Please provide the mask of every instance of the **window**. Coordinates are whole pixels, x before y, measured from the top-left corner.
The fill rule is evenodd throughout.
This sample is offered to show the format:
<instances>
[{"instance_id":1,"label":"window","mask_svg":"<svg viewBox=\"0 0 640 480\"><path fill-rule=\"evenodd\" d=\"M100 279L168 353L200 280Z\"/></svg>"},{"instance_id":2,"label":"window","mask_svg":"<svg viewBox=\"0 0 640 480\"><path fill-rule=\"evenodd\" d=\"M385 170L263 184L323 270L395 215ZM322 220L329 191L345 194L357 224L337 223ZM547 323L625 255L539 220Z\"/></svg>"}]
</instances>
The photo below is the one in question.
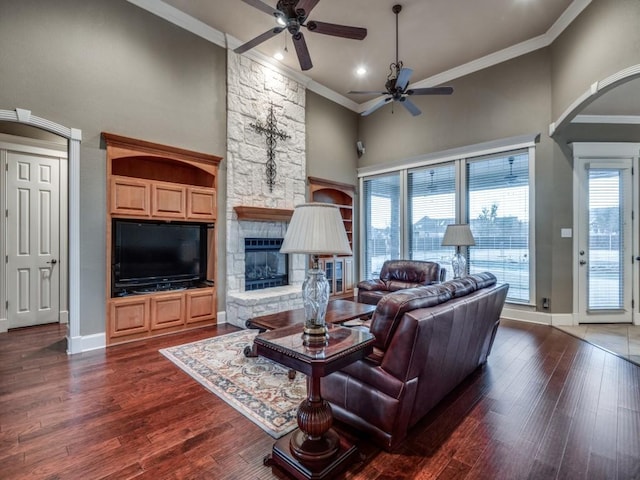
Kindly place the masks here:
<instances>
[{"instance_id":1,"label":"window","mask_svg":"<svg viewBox=\"0 0 640 480\"><path fill-rule=\"evenodd\" d=\"M529 304L535 297L533 275L533 216L530 203L532 187L530 183L537 136L528 136L509 139L443 152L392 167L385 167L377 172L367 169L369 175L361 171L361 254L361 279L376 278L384 261L393 258L438 261L447 271L447 279L452 277L451 258L455 252L453 247L442 247L441 243L447 224L468 222L477 244L461 251L467 258L468 273L489 271L495 274L499 281L509 283L508 301Z\"/></svg>"},{"instance_id":2,"label":"window","mask_svg":"<svg viewBox=\"0 0 640 480\"><path fill-rule=\"evenodd\" d=\"M455 223L456 211L455 163L441 165L413 170L408 172L408 191L409 255L409 259L437 261L447 268L447 278L452 276L452 269L446 267L452 256L451 247L441 247L442 238L448 224Z\"/></svg>"},{"instance_id":3,"label":"window","mask_svg":"<svg viewBox=\"0 0 640 480\"><path fill-rule=\"evenodd\" d=\"M376 177L364 180L363 185L364 250L364 279L378 278L381 267L385 260L400 258L401 233L400 222L400 174L395 174Z\"/></svg>"},{"instance_id":4,"label":"window","mask_svg":"<svg viewBox=\"0 0 640 480\"><path fill-rule=\"evenodd\" d=\"M527 151L495 157L466 161L467 197L467 222L470 226L476 243L468 252L468 268L470 273L489 271L495 274L501 281L509 283L509 299L517 301L529 302L529 286L530 259L529 252L529 171Z\"/></svg>"}]
</instances>

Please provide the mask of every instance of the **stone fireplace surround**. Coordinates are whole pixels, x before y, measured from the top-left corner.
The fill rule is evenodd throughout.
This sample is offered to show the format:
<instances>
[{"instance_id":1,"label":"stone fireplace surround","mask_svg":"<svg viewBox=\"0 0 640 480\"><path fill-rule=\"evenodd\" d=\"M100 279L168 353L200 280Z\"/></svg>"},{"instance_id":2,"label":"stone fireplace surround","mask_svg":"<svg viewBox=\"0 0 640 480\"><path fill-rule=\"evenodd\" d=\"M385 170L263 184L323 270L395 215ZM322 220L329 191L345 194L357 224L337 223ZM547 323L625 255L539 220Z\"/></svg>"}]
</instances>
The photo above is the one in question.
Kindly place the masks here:
<instances>
[{"instance_id":1,"label":"stone fireplace surround","mask_svg":"<svg viewBox=\"0 0 640 480\"><path fill-rule=\"evenodd\" d=\"M226 296L226 322L245 328L245 321L252 317L302 307L301 287L306 274L306 255L289 255L289 285L247 292L244 287L245 265L244 239L253 237L284 238L288 221L280 215L266 216L239 215L235 208L254 207L280 213L306 201L305 112L305 87L271 68L228 50L227 171ZM279 127L292 137L277 144L276 153L277 177L272 190L268 187L265 176L266 150L265 138L257 133L250 125L263 122L272 104Z\"/></svg>"}]
</instances>

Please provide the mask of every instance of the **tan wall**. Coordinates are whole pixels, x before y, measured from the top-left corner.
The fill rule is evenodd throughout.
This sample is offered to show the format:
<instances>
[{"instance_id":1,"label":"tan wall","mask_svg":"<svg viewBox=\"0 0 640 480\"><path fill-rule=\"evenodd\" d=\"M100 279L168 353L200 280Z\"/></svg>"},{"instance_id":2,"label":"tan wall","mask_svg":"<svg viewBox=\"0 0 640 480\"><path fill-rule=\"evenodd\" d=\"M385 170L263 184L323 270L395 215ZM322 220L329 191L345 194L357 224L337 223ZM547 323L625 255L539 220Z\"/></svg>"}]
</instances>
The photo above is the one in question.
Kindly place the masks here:
<instances>
[{"instance_id":1,"label":"tan wall","mask_svg":"<svg viewBox=\"0 0 640 480\"><path fill-rule=\"evenodd\" d=\"M0 18L0 108L11 109L18 107L30 110L36 115L65 126L82 129L80 188L81 335L103 332L105 328L105 226L106 192L105 152L99 135L104 131L222 156L226 150L225 95L225 50L214 45L158 18L123 0L106 1L90 0L59 0L55 2L23 0L17 2L2 2Z\"/></svg>"}]
</instances>

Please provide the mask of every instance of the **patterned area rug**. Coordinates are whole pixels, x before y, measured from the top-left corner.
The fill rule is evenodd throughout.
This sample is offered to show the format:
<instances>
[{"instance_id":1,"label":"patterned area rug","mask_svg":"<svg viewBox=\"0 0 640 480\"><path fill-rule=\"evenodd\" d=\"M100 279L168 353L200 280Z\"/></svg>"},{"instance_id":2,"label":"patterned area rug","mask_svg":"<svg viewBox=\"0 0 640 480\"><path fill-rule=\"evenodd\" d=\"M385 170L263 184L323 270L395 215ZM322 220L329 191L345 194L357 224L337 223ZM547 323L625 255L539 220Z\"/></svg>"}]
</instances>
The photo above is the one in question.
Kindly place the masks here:
<instances>
[{"instance_id":1,"label":"patterned area rug","mask_svg":"<svg viewBox=\"0 0 640 480\"><path fill-rule=\"evenodd\" d=\"M246 358L243 353L245 346L250 345L258 330L243 330L221 336L160 350L162 354L210 391L218 396L275 438L279 438L295 428L297 407L306 395L306 377L299 373L292 381L288 377L288 369L262 357Z\"/></svg>"}]
</instances>

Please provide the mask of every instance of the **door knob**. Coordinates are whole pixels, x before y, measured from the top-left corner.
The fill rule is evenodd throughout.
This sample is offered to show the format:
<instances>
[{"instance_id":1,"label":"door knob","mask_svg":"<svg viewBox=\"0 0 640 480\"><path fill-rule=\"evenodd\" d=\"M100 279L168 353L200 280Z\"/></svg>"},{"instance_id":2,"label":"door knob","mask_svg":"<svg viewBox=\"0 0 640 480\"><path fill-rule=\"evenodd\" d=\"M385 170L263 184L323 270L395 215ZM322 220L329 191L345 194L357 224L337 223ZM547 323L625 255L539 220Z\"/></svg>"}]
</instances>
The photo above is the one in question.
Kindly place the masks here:
<instances>
[{"instance_id":1,"label":"door knob","mask_svg":"<svg viewBox=\"0 0 640 480\"><path fill-rule=\"evenodd\" d=\"M580 260L580 265L585 265L587 262L584 260Z\"/></svg>"},{"instance_id":2,"label":"door knob","mask_svg":"<svg viewBox=\"0 0 640 480\"><path fill-rule=\"evenodd\" d=\"M635 259L636 261L640 261L640 256L636 256Z\"/></svg>"},{"instance_id":3,"label":"door knob","mask_svg":"<svg viewBox=\"0 0 640 480\"><path fill-rule=\"evenodd\" d=\"M52 264L53 265L57 264L57 260L55 259L53 259L50 261L45 262L48 264Z\"/></svg>"}]
</instances>

